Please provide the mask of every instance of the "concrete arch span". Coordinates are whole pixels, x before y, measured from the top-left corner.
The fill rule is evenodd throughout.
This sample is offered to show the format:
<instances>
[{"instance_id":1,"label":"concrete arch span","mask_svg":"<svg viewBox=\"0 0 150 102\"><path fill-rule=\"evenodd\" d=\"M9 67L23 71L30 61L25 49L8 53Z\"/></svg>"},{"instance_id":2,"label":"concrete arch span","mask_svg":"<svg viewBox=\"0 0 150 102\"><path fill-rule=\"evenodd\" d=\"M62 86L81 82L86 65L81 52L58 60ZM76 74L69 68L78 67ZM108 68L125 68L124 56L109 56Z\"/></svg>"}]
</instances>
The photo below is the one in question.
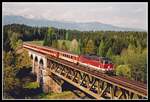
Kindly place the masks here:
<instances>
[{"instance_id":1,"label":"concrete arch span","mask_svg":"<svg viewBox=\"0 0 150 102\"><path fill-rule=\"evenodd\" d=\"M29 55L32 60L32 73L33 73L35 74L37 78L37 82L39 83L42 88L44 92L47 92L45 93L52 91L48 88L50 88L53 83L55 87L56 86L58 85L56 84L55 83L52 78L48 75L46 69L48 64L47 63L47 57L44 55L37 52L31 51L33 50L27 50L29 51Z\"/></svg>"}]
</instances>

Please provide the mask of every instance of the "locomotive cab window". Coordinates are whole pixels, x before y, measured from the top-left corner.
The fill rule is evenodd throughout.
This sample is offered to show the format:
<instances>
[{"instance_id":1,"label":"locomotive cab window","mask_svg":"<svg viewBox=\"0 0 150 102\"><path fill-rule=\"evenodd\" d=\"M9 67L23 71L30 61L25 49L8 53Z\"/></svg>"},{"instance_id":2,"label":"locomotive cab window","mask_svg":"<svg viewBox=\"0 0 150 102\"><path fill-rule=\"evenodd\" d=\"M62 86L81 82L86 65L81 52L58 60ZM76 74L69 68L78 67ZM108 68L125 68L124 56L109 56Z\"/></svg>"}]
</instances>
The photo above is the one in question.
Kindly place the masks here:
<instances>
[{"instance_id":1,"label":"locomotive cab window","mask_svg":"<svg viewBox=\"0 0 150 102\"><path fill-rule=\"evenodd\" d=\"M109 64L109 61L107 60L103 62L105 63L103 64Z\"/></svg>"}]
</instances>

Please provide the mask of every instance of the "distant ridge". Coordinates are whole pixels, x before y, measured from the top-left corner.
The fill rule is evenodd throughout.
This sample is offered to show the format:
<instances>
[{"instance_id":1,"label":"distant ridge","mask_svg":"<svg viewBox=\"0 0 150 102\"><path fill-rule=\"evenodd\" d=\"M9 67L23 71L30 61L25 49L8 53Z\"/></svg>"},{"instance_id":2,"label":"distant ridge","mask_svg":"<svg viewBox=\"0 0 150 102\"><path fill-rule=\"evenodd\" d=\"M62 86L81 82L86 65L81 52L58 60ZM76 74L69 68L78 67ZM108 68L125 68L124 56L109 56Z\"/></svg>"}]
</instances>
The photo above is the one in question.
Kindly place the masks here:
<instances>
[{"instance_id":1,"label":"distant ridge","mask_svg":"<svg viewBox=\"0 0 150 102\"><path fill-rule=\"evenodd\" d=\"M49 20L41 19L40 20L34 19L30 19L20 16L14 16L11 15L7 16L3 16L3 25L12 24L14 23L19 24L25 24L31 26L35 26L40 27L45 26L49 26L62 29L78 30L81 31L144 31L146 30L135 28L126 28L115 26L109 24L105 24L97 22L93 22L81 23L72 22L64 21Z\"/></svg>"}]
</instances>

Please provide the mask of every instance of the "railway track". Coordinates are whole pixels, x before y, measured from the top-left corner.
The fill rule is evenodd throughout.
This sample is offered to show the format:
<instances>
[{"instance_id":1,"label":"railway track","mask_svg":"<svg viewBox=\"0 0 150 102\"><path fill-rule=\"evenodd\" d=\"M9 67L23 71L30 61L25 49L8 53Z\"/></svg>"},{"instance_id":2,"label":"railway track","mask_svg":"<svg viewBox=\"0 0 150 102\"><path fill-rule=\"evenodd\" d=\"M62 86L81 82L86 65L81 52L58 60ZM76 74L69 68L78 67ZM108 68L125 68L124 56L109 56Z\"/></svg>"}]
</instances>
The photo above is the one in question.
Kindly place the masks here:
<instances>
[{"instance_id":1,"label":"railway track","mask_svg":"<svg viewBox=\"0 0 150 102\"><path fill-rule=\"evenodd\" d=\"M70 67L73 69L82 71L83 72L90 74L93 76L96 76L98 78L102 78L106 80L111 83L113 83L121 86L125 88L125 89L129 89L143 94L146 96L147 96L147 89L146 84L141 83L131 80L129 80L125 78L117 76L109 76L106 74L98 72L99 71L92 70L92 68L88 68L84 66L85 67L77 65L74 63L69 62L65 60L61 59L48 55L47 56L44 52L43 54L44 54L50 59L57 62ZM40 51L36 51L38 52L42 53Z\"/></svg>"},{"instance_id":2,"label":"railway track","mask_svg":"<svg viewBox=\"0 0 150 102\"><path fill-rule=\"evenodd\" d=\"M135 82L130 83L130 80L123 80L122 78L120 79L113 77L111 77L107 76L108 78L108 80L110 80L115 83L116 83L125 87L139 92L145 94L143 95L147 95L147 89L142 87L140 86L142 85L140 85ZM105 77L106 77L106 76L105 76Z\"/></svg>"},{"instance_id":3,"label":"railway track","mask_svg":"<svg viewBox=\"0 0 150 102\"><path fill-rule=\"evenodd\" d=\"M127 82L132 84L137 85L142 88L145 88L146 90L147 86L147 85L143 83L132 80L130 80L121 76L112 76L115 78L121 80L123 80Z\"/></svg>"},{"instance_id":4,"label":"railway track","mask_svg":"<svg viewBox=\"0 0 150 102\"><path fill-rule=\"evenodd\" d=\"M97 70L92 70L89 68L88 68L81 66L75 64L64 60L62 59L58 59L54 57L50 56L52 57L49 56L50 59L54 59L59 62L60 62L65 65L70 66L71 66L71 68L85 72L95 76L99 78L102 78L109 81L110 82L114 82L112 83L118 84L126 88L136 91L140 93L143 93L146 97L147 95L147 88L145 84L141 83L139 84L138 82L131 80L133 81L123 78L124 77L114 76L109 76L106 74L95 71Z\"/></svg>"}]
</instances>

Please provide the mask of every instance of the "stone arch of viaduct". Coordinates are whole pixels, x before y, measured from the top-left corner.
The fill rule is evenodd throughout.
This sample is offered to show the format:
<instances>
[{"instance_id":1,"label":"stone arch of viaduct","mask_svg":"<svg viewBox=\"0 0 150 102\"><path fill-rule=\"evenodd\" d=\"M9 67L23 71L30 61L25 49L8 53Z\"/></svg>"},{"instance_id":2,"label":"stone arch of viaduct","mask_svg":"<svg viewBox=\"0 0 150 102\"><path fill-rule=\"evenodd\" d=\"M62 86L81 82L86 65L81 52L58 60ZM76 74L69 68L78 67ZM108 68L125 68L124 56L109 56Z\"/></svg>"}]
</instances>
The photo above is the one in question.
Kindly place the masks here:
<instances>
[{"instance_id":1,"label":"stone arch of viaduct","mask_svg":"<svg viewBox=\"0 0 150 102\"><path fill-rule=\"evenodd\" d=\"M32 60L32 73L36 75L37 79L36 80L40 85L45 93L52 92L50 91L56 92L58 93L62 91L62 90L61 86L54 82L54 80L49 76L48 75L46 71L47 65L47 60L46 56L43 55L39 53L29 50L28 52L30 57ZM58 88L53 88L53 86L55 86Z\"/></svg>"}]
</instances>

